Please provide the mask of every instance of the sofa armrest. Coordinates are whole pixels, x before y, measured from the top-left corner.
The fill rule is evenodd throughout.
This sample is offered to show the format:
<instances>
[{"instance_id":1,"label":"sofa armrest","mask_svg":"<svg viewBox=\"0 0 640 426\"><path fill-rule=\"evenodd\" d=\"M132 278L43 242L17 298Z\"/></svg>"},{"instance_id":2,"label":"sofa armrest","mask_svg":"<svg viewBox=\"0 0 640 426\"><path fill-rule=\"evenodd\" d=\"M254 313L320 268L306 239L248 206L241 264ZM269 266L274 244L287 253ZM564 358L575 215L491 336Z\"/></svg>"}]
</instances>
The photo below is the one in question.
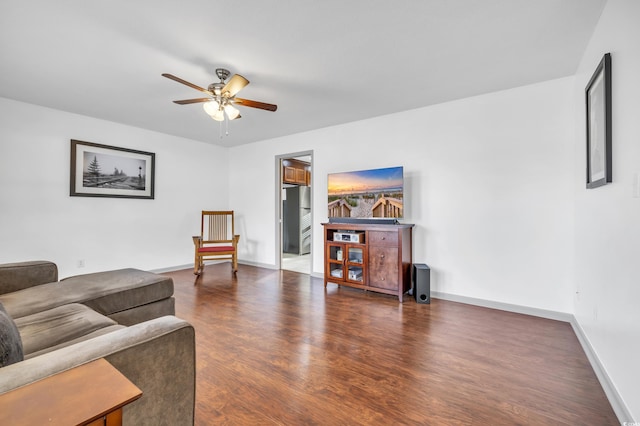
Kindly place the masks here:
<instances>
[{"instance_id":1,"label":"sofa armrest","mask_svg":"<svg viewBox=\"0 0 640 426\"><path fill-rule=\"evenodd\" d=\"M0 264L0 294L4 294L43 284L58 281L58 271L55 263L47 261L29 261L25 262Z\"/></svg>"},{"instance_id":2,"label":"sofa armrest","mask_svg":"<svg viewBox=\"0 0 640 426\"><path fill-rule=\"evenodd\" d=\"M123 424L154 424L193 425L194 419L195 387L195 333L193 327L187 322L172 316L166 316L141 323L13 364L0 369L0 394L23 386L103 357L143 391L141 398L123 408Z\"/></svg>"}]
</instances>

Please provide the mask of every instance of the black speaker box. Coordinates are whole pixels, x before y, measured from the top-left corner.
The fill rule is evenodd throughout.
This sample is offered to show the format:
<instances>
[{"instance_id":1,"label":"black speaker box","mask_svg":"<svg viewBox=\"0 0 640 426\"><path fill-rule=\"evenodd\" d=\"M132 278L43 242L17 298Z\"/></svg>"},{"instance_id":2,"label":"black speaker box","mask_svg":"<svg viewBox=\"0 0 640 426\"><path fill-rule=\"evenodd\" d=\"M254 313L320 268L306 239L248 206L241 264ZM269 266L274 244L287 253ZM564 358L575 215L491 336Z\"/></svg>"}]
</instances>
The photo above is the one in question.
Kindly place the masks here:
<instances>
[{"instance_id":1,"label":"black speaker box","mask_svg":"<svg viewBox=\"0 0 640 426\"><path fill-rule=\"evenodd\" d=\"M414 264L413 267L414 268L413 273L413 294L417 303L430 304L430 268L425 264Z\"/></svg>"}]
</instances>

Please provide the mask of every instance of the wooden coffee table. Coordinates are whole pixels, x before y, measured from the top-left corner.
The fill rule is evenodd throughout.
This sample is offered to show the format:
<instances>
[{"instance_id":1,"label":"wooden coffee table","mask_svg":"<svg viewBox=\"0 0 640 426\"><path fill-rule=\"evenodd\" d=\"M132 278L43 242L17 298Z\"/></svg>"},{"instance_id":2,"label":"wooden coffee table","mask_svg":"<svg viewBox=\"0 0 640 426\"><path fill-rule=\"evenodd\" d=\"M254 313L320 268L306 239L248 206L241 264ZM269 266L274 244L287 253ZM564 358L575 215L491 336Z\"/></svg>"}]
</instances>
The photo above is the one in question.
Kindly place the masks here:
<instances>
[{"instance_id":1,"label":"wooden coffee table","mask_svg":"<svg viewBox=\"0 0 640 426\"><path fill-rule=\"evenodd\" d=\"M0 425L98 425L113 426L122 424L122 407L141 397L142 391L103 358L83 365L0 395Z\"/></svg>"}]
</instances>

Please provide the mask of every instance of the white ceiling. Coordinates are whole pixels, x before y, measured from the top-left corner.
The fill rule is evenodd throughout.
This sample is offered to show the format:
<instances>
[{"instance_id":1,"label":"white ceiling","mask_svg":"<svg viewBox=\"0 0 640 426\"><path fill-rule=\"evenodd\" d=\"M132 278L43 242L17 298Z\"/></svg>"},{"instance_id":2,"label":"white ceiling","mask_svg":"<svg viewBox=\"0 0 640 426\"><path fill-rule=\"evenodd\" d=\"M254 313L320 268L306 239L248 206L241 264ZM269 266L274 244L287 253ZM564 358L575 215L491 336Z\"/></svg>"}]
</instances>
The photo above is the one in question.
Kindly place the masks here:
<instances>
[{"instance_id":1,"label":"white ceiling","mask_svg":"<svg viewBox=\"0 0 640 426\"><path fill-rule=\"evenodd\" d=\"M224 2L208 0L118 0L98 1L76 0L0 0L0 96L224 146L234 146L567 76L573 74L607 0L242 0ZM170 101L201 97L202 93L160 76L168 72L202 87L219 80L214 75L217 67L224 67L252 81L237 96L279 105L277 113L241 107L242 119L229 123L229 137L219 138L220 125L209 118L199 104L180 106Z\"/></svg>"}]
</instances>

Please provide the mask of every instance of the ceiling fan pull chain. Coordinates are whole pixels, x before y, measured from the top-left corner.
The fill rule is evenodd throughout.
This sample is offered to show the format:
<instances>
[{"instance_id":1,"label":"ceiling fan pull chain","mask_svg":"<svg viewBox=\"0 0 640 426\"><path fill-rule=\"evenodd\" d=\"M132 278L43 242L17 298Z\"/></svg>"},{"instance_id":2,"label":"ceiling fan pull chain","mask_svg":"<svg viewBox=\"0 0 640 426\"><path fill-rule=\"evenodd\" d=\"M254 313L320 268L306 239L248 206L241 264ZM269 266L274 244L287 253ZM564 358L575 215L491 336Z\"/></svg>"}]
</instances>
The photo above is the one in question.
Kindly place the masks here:
<instances>
[{"instance_id":1,"label":"ceiling fan pull chain","mask_svg":"<svg viewBox=\"0 0 640 426\"><path fill-rule=\"evenodd\" d=\"M229 134L229 121L231 121L225 118L225 122L226 130L226 136L230 135Z\"/></svg>"}]
</instances>

